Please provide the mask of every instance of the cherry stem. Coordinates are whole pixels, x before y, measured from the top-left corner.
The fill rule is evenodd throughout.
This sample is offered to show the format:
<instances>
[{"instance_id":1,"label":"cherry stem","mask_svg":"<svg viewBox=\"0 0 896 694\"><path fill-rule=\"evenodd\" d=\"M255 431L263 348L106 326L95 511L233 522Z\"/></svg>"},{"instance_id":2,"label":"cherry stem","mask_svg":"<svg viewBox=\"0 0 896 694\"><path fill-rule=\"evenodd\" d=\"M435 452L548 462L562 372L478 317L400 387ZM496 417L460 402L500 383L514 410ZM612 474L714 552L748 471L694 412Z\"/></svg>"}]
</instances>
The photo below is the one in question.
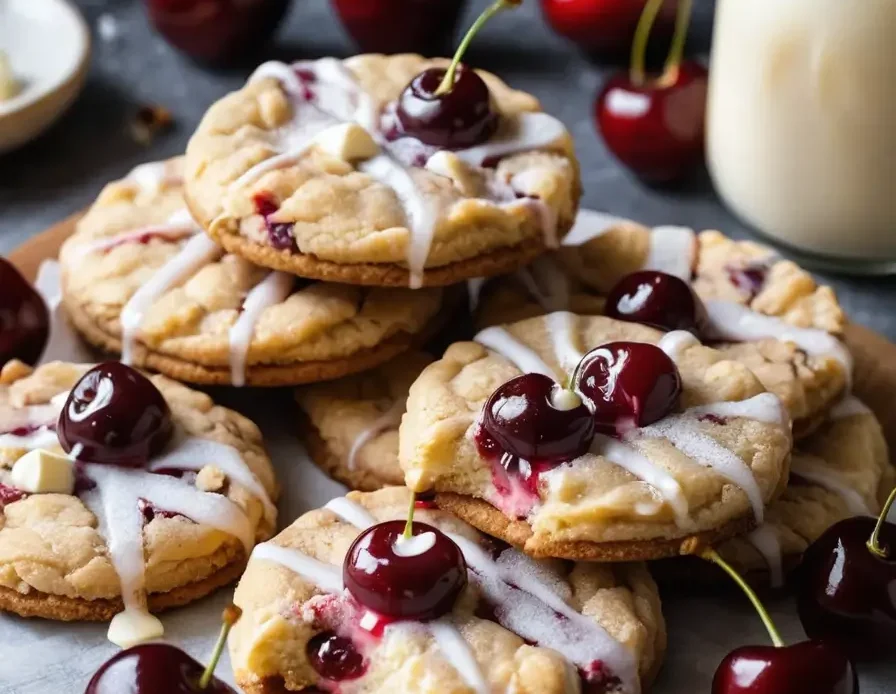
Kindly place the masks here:
<instances>
[{"instance_id":1,"label":"cherry stem","mask_svg":"<svg viewBox=\"0 0 896 694\"><path fill-rule=\"evenodd\" d=\"M675 84L678 78L679 70L682 61L692 10L692 0L679 0L673 37L671 47L664 66L664 70L660 82L663 86Z\"/></svg>"},{"instance_id":2,"label":"cherry stem","mask_svg":"<svg viewBox=\"0 0 896 694\"><path fill-rule=\"evenodd\" d=\"M406 540L412 539L413 533L413 522L416 506L416 495L413 491L410 497L410 501L407 520L402 537Z\"/></svg>"},{"instance_id":3,"label":"cherry stem","mask_svg":"<svg viewBox=\"0 0 896 694\"><path fill-rule=\"evenodd\" d=\"M764 606L756 594L736 570L731 567L716 551L710 548L706 548L699 551L700 557L717 565L728 574L743 591L752 603L764 624L775 646L779 648L784 647L785 643Z\"/></svg>"},{"instance_id":4,"label":"cherry stem","mask_svg":"<svg viewBox=\"0 0 896 694\"><path fill-rule=\"evenodd\" d=\"M631 55L630 80L636 86L643 86L646 80L645 62L646 58L646 51L650 33L664 0L647 0L639 19L633 39Z\"/></svg>"},{"instance_id":5,"label":"cherry stem","mask_svg":"<svg viewBox=\"0 0 896 694\"><path fill-rule=\"evenodd\" d=\"M199 689L203 690L207 688L210 684L216 668L224 649L229 632L242 615L242 610L234 604L230 604L224 611L222 617L223 624L216 643L209 663L203 673L198 683Z\"/></svg>"},{"instance_id":6,"label":"cherry stem","mask_svg":"<svg viewBox=\"0 0 896 694\"><path fill-rule=\"evenodd\" d=\"M472 40L484 24L488 22L491 18L502 11L520 5L522 0L495 0L495 2L483 11L471 26L460 43L442 80L433 95L440 96L450 92L454 85L456 71L464 54Z\"/></svg>"},{"instance_id":7,"label":"cherry stem","mask_svg":"<svg viewBox=\"0 0 896 694\"><path fill-rule=\"evenodd\" d=\"M882 528L893 505L896 500L896 488L893 489L885 503L878 518L874 529L870 538L866 544L869 550L878 557L885 559L889 558L889 548L880 544L879 536Z\"/></svg>"}]
</instances>

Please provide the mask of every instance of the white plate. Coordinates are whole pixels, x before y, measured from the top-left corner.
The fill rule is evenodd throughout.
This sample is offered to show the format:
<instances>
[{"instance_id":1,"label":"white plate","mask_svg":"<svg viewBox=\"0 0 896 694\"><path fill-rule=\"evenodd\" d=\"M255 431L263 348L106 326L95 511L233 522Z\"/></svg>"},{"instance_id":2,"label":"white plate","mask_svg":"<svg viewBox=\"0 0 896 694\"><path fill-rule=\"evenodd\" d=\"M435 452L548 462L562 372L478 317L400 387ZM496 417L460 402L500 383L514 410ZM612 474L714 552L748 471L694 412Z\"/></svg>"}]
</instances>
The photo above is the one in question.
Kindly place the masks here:
<instances>
[{"instance_id":1,"label":"white plate","mask_svg":"<svg viewBox=\"0 0 896 694\"><path fill-rule=\"evenodd\" d=\"M7 54L14 75L20 83L20 92L10 99L0 102L0 153L10 150L34 138L52 124L71 104L82 89L90 59L90 34L84 19L68 0L0 0L0 49Z\"/></svg>"}]
</instances>

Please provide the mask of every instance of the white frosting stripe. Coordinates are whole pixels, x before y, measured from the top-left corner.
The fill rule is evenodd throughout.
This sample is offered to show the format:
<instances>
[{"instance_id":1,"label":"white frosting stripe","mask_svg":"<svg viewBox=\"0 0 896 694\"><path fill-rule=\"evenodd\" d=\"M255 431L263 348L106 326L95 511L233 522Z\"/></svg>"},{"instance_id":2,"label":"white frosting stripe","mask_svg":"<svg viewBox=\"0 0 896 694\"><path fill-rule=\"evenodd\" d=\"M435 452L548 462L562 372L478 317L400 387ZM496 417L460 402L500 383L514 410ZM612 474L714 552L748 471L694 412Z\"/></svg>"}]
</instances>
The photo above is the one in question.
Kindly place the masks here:
<instances>
[{"instance_id":1,"label":"white frosting stripe","mask_svg":"<svg viewBox=\"0 0 896 694\"><path fill-rule=\"evenodd\" d=\"M519 269L516 274L518 278L525 288L544 310L550 312L566 310L569 305L569 281L564 271L560 268L552 257L542 256L526 268Z\"/></svg>"},{"instance_id":2,"label":"white frosting stripe","mask_svg":"<svg viewBox=\"0 0 896 694\"><path fill-rule=\"evenodd\" d=\"M562 141L567 131L561 122L552 116L539 112L527 112L509 116L504 116L500 130L489 140L481 145L454 151L455 155L469 164L480 167L491 160L526 151L546 149L556 146Z\"/></svg>"},{"instance_id":3,"label":"white frosting stripe","mask_svg":"<svg viewBox=\"0 0 896 694\"><path fill-rule=\"evenodd\" d=\"M545 316L546 326L550 334L555 354L563 369L570 374L585 355L575 344L575 335L574 322L578 317L568 311L558 311Z\"/></svg>"},{"instance_id":4,"label":"white frosting stripe","mask_svg":"<svg viewBox=\"0 0 896 694\"><path fill-rule=\"evenodd\" d=\"M762 556L768 567L771 587L778 588L784 586L783 553L779 538L775 529L767 524L762 524L744 537Z\"/></svg>"},{"instance_id":5,"label":"white frosting stripe","mask_svg":"<svg viewBox=\"0 0 896 694\"><path fill-rule=\"evenodd\" d=\"M122 362L131 363L133 359L133 351L136 334L142 323L146 313L152 305L163 293L197 272L202 267L213 261L221 252L218 246L204 234L197 234L188 241L177 255L173 257L151 277L149 281L138 289L123 308L120 317L122 336Z\"/></svg>"},{"instance_id":6,"label":"white frosting stripe","mask_svg":"<svg viewBox=\"0 0 896 694\"><path fill-rule=\"evenodd\" d=\"M406 409L406 401L398 400L369 426L360 433L353 442L347 457L346 467L350 470L356 469L360 452L366 444L382 433L397 428Z\"/></svg>"},{"instance_id":7,"label":"white frosting stripe","mask_svg":"<svg viewBox=\"0 0 896 694\"><path fill-rule=\"evenodd\" d=\"M106 251L117 246L139 241L143 238L149 236L160 238L170 241L176 241L195 234L200 231L193 220L187 221L170 221L164 224L144 226L124 233L100 239L72 248L71 253L79 256Z\"/></svg>"},{"instance_id":8,"label":"white frosting stripe","mask_svg":"<svg viewBox=\"0 0 896 694\"><path fill-rule=\"evenodd\" d=\"M494 326L482 330L475 336L474 340L491 350L500 354L513 363L522 373L539 373L553 379L562 381L562 378L558 379L558 374L552 369L531 349L520 342L502 327Z\"/></svg>"},{"instance_id":9,"label":"white frosting stripe","mask_svg":"<svg viewBox=\"0 0 896 694\"><path fill-rule=\"evenodd\" d=\"M690 332L682 330L677 330L665 334L660 340L657 346L661 349L675 362L684 350L702 343Z\"/></svg>"},{"instance_id":10,"label":"white frosting stripe","mask_svg":"<svg viewBox=\"0 0 896 694\"><path fill-rule=\"evenodd\" d=\"M791 473L821 487L841 497L851 514L871 516L877 514L865 500L840 474L828 467L823 460L804 455L793 455L791 463Z\"/></svg>"},{"instance_id":11,"label":"white frosting stripe","mask_svg":"<svg viewBox=\"0 0 896 694\"><path fill-rule=\"evenodd\" d=\"M651 229L651 244L647 259L644 265L644 269L656 270L679 277L686 281L690 281L695 263L697 250L696 237L694 231L690 228L678 226L658 226Z\"/></svg>"},{"instance_id":12,"label":"white frosting stripe","mask_svg":"<svg viewBox=\"0 0 896 694\"><path fill-rule=\"evenodd\" d=\"M601 236L620 224L629 223L627 219L602 212L588 209L580 209L577 214L576 219L572 228L562 241L562 246L572 247L581 245Z\"/></svg>"},{"instance_id":13,"label":"white frosting stripe","mask_svg":"<svg viewBox=\"0 0 896 694\"><path fill-rule=\"evenodd\" d=\"M477 694L490 694L491 690L479 665L469 645L455 626L443 618L432 622L426 625L442 653L460 675L466 684Z\"/></svg>"},{"instance_id":14,"label":"white frosting stripe","mask_svg":"<svg viewBox=\"0 0 896 694\"><path fill-rule=\"evenodd\" d=\"M277 545L272 542L266 542L256 546L252 554L252 560L261 559L281 565L296 574L308 580L325 593L338 594L343 591L342 573L338 567L322 562L295 549Z\"/></svg>"},{"instance_id":15,"label":"white frosting stripe","mask_svg":"<svg viewBox=\"0 0 896 694\"><path fill-rule=\"evenodd\" d=\"M236 322L229 331L229 355L232 385L239 387L245 385L245 373L248 354L256 324L265 310L284 301L291 293L295 283L295 276L282 272L271 272L249 292L243 303L242 310Z\"/></svg>"},{"instance_id":16,"label":"white frosting stripe","mask_svg":"<svg viewBox=\"0 0 896 694\"><path fill-rule=\"evenodd\" d=\"M373 525L377 522L376 518L365 508L361 505L344 497L336 497L329 502L323 507L333 513L344 522L361 530L365 530Z\"/></svg>"},{"instance_id":17,"label":"white frosting stripe","mask_svg":"<svg viewBox=\"0 0 896 694\"><path fill-rule=\"evenodd\" d=\"M781 400L775 395L766 391L743 401L721 402L690 408L684 413L693 419L707 415L711 415L722 418L731 417L738 417L786 427L789 425L789 418Z\"/></svg>"}]
</instances>

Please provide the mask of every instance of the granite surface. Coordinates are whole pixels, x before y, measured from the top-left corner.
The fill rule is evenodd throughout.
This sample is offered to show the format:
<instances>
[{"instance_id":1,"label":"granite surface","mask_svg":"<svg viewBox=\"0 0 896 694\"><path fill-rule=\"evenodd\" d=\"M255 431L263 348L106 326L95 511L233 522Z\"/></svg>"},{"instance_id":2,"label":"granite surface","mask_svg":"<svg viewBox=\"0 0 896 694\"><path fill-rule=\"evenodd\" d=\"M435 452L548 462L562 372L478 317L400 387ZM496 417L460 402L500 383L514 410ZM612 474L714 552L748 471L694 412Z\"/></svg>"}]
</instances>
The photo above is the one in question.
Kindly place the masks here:
<instances>
[{"instance_id":1,"label":"granite surface","mask_svg":"<svg viewBox=\"0 0 896 694\"><path fill-rule=\"evenodd\" d=\"M140 3L128 0L78 0L95 35L93 66L83 96L59 124L33 144L0 159L0 252L6 252L56 221L88 204L106 180L121 176L137 163L180 153L207 104L242 83L250 67L214 72L195 65L168 47L147 25ZM633 179L612 160L595 131L591 115L594 94L612 66L591 64L543 25L535 0L527 0L526 6L489 26L468 56L471 63L499 73L516 86L533 92L573 131L582 163L585 192L583 204L650 223L678 223L700 228L718 228L735 237L748 237L748 230L719 204L704 174L682 191L650 190ZM655 690L659 694L689 694L708 691L712 673L724 653L736 644L767 642L761 624L741 596L736 594L694 597L666 596L665 609L670 626L670 653L665 671ZM270 55L285 59L351 54L352 48L324 0L297 0ZM852 319L896 339L896 281L825 277L837 290ZM146 148L134 143L126 126L139 104L159 103L173 111L176 126ZM896 667L882 665L863 669L863 694L894 692ZM698 2L691 49L700 55L708 51L712 4ZM802 637L790 600L772 600L772 612L791 642ZM94 629L85 625L70 631L94 657L83 669L88 673L100 658ZM0 693L13 694L47 691L39 680L5 687L0 676ZM183 611L184 621L204 633L212 633L215 609L194 621ZM47 663L58 674L74 675L62 662ZM469 10L471 16L485 1L475 0ZM0 617L0 627L16 626Z\"/></svg>"}]
</instances>

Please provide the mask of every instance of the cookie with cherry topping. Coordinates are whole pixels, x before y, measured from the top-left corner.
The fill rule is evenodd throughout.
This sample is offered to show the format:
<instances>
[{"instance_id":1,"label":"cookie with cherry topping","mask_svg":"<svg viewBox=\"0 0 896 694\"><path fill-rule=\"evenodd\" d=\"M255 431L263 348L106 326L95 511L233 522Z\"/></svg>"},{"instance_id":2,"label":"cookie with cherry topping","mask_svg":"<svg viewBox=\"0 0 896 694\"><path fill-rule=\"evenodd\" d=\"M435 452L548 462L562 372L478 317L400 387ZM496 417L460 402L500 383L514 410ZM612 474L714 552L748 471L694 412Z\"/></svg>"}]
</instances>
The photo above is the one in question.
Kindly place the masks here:
<instances>
[{"instance_id":1,"label":"cookie with cherry topping","mask_svg":"<svg viewBox=\"0 0 896 694\"><path fill-rule=\"evenodd\" d=\"M135 365L156 370L179 380L202 384L279 386L327 380L371 368L423 341L442 322L441 311L457 290L436 288L413 292L405 289L365 288L303 280L286 273L271 272L224 251L209 239L189 216L183 203L182 159L141 166L124 179L107 185L65 244L60 254L64 306L77 329L91 344L122 356Z\"/></svg>"},{"instance_id":2,"label":"cookie with cherry topping","mask_svg":"<svg viewBox=\"0 0 896 694\"><path fill-rule=\"evenodd\" d=\"M474 342L452 344L441 360L426 368L411 388L401 428L399 457L408 486L418 492L435 492L439 503L484 531L520 546L530 555L611 561L658 558L677 554L684 539L695 535L714 543L747 530L763 520L765 508L786 486L791 445L790 422L778 398L765 390L748 367L690 339L689 333L664 333L639 324L559 312L481 331ZM512 394L495 400L512 378L531 372L550 375L560 388L570 382L580 387L580 399L595 408L595 434L585 453L576 437L564 456L548 435L536 444L552 457L539 458L526 430L514 432L514 421L526 416L537 433L540 407L573 413L577 399L552 393L543 405ZM616 432L606 430L607 414L618 418ZM646 381L647 373L656 373L656 384ZM588 351L583 370L576 366ZM624 348L636 342L638 350Z\"/></svg>"},{"instance_id":3,"label":"cookie with cherry topping","mask_svg":"<svg viewBox=\"0 0 896 694\"><path fill-rule=\"evenodd\" d=\"M0 609L23 616L60 620L107 621L123 611L123 584L129 596L124 602L131 612L158 611L190 603L235 580L241 573L253 544L271 536L276 528L276 480L258 428L244 416L216 405L208 396L159 375L150 380L166 402L172 427L166 447L138 467L104 463L73 462L63 456L56 432L58 417L71 405L68 394L90 367L53 361L34 370L14 360L0 370ZM105 387L126 388L115 376L97 389L79 391L88 397L98 397L89 412L99 413L108 394ZM127 396L114 407L147 407Z\"/></svg>"},{"instance_id":4,"label":"cookie with cherry topping","mask_svg":"<svg viewBox=\"0 0 896 694\"><path fill-rule=\"evenodd\" d=\"M302 439L315 463L332 477L354 490L373 491L386 486L403 484L404 475L398 462L398 428L405 410L405 404L410 386L433 358L426 353L411 351L377 368L358 375L323 384L307 386L296 390L296 399L302 411L301 422Z\"/></svg>"},{"instance_id":5,"label":"cookie with cherry topping","mask_svg":"<svg viewBox=\"0 0 896 694\"><path fill-rule=\"evenodd\" d=\"M418 505L414 521L439 530L437 542L453 544L461 551L468 569L466 585L448 612L444 605L435 619L428 621L387 617L363 607L369 595L355 596L346 586L356 585L351 579L343 581L346 556L353 542L372 524L406 518L409 495L403 487L365 494L353 492L301 517L272 540L257 548L237 589L234 602L244 611L229 640L236 681L249 694L281 694L306 691L404 692L422 694L512 691L522 694L559 694L581 688L571 678L582 677L585 691L646 692L661 664L667 637L657 589L643 564L604 565L533 560L486 537L451 515L428 505ZM428 552L448 550L430 542L399 553L416 562L428 562ZM383 549L364 544L370 553ZM391 586L382 584L384 596Z\"/></svg>"},{"instance_id":6,"label":"cookie with cherry topping","mask_svg":"<svg viewBox=\"0 0 896 694\"><path fill-rule=\"evenodd\" d=\"M195 218L227 250L260 265L326 281L381 286L438 286L509 271L533 259L565 234L574 219L580 192L578 168L569 134L559 121L542 113L535 97L512 89L494 76L483 72L497 116L497 131L483 143L451 149L431 146L402 131L396 113L398 98L414 77L429 67L447 65L447 61L408 55L359 55L343 61L329 58L292 64L264 63L243 88L219 100L207 112L187 148L186 198Z\"/></svg>"}]
</instances>

